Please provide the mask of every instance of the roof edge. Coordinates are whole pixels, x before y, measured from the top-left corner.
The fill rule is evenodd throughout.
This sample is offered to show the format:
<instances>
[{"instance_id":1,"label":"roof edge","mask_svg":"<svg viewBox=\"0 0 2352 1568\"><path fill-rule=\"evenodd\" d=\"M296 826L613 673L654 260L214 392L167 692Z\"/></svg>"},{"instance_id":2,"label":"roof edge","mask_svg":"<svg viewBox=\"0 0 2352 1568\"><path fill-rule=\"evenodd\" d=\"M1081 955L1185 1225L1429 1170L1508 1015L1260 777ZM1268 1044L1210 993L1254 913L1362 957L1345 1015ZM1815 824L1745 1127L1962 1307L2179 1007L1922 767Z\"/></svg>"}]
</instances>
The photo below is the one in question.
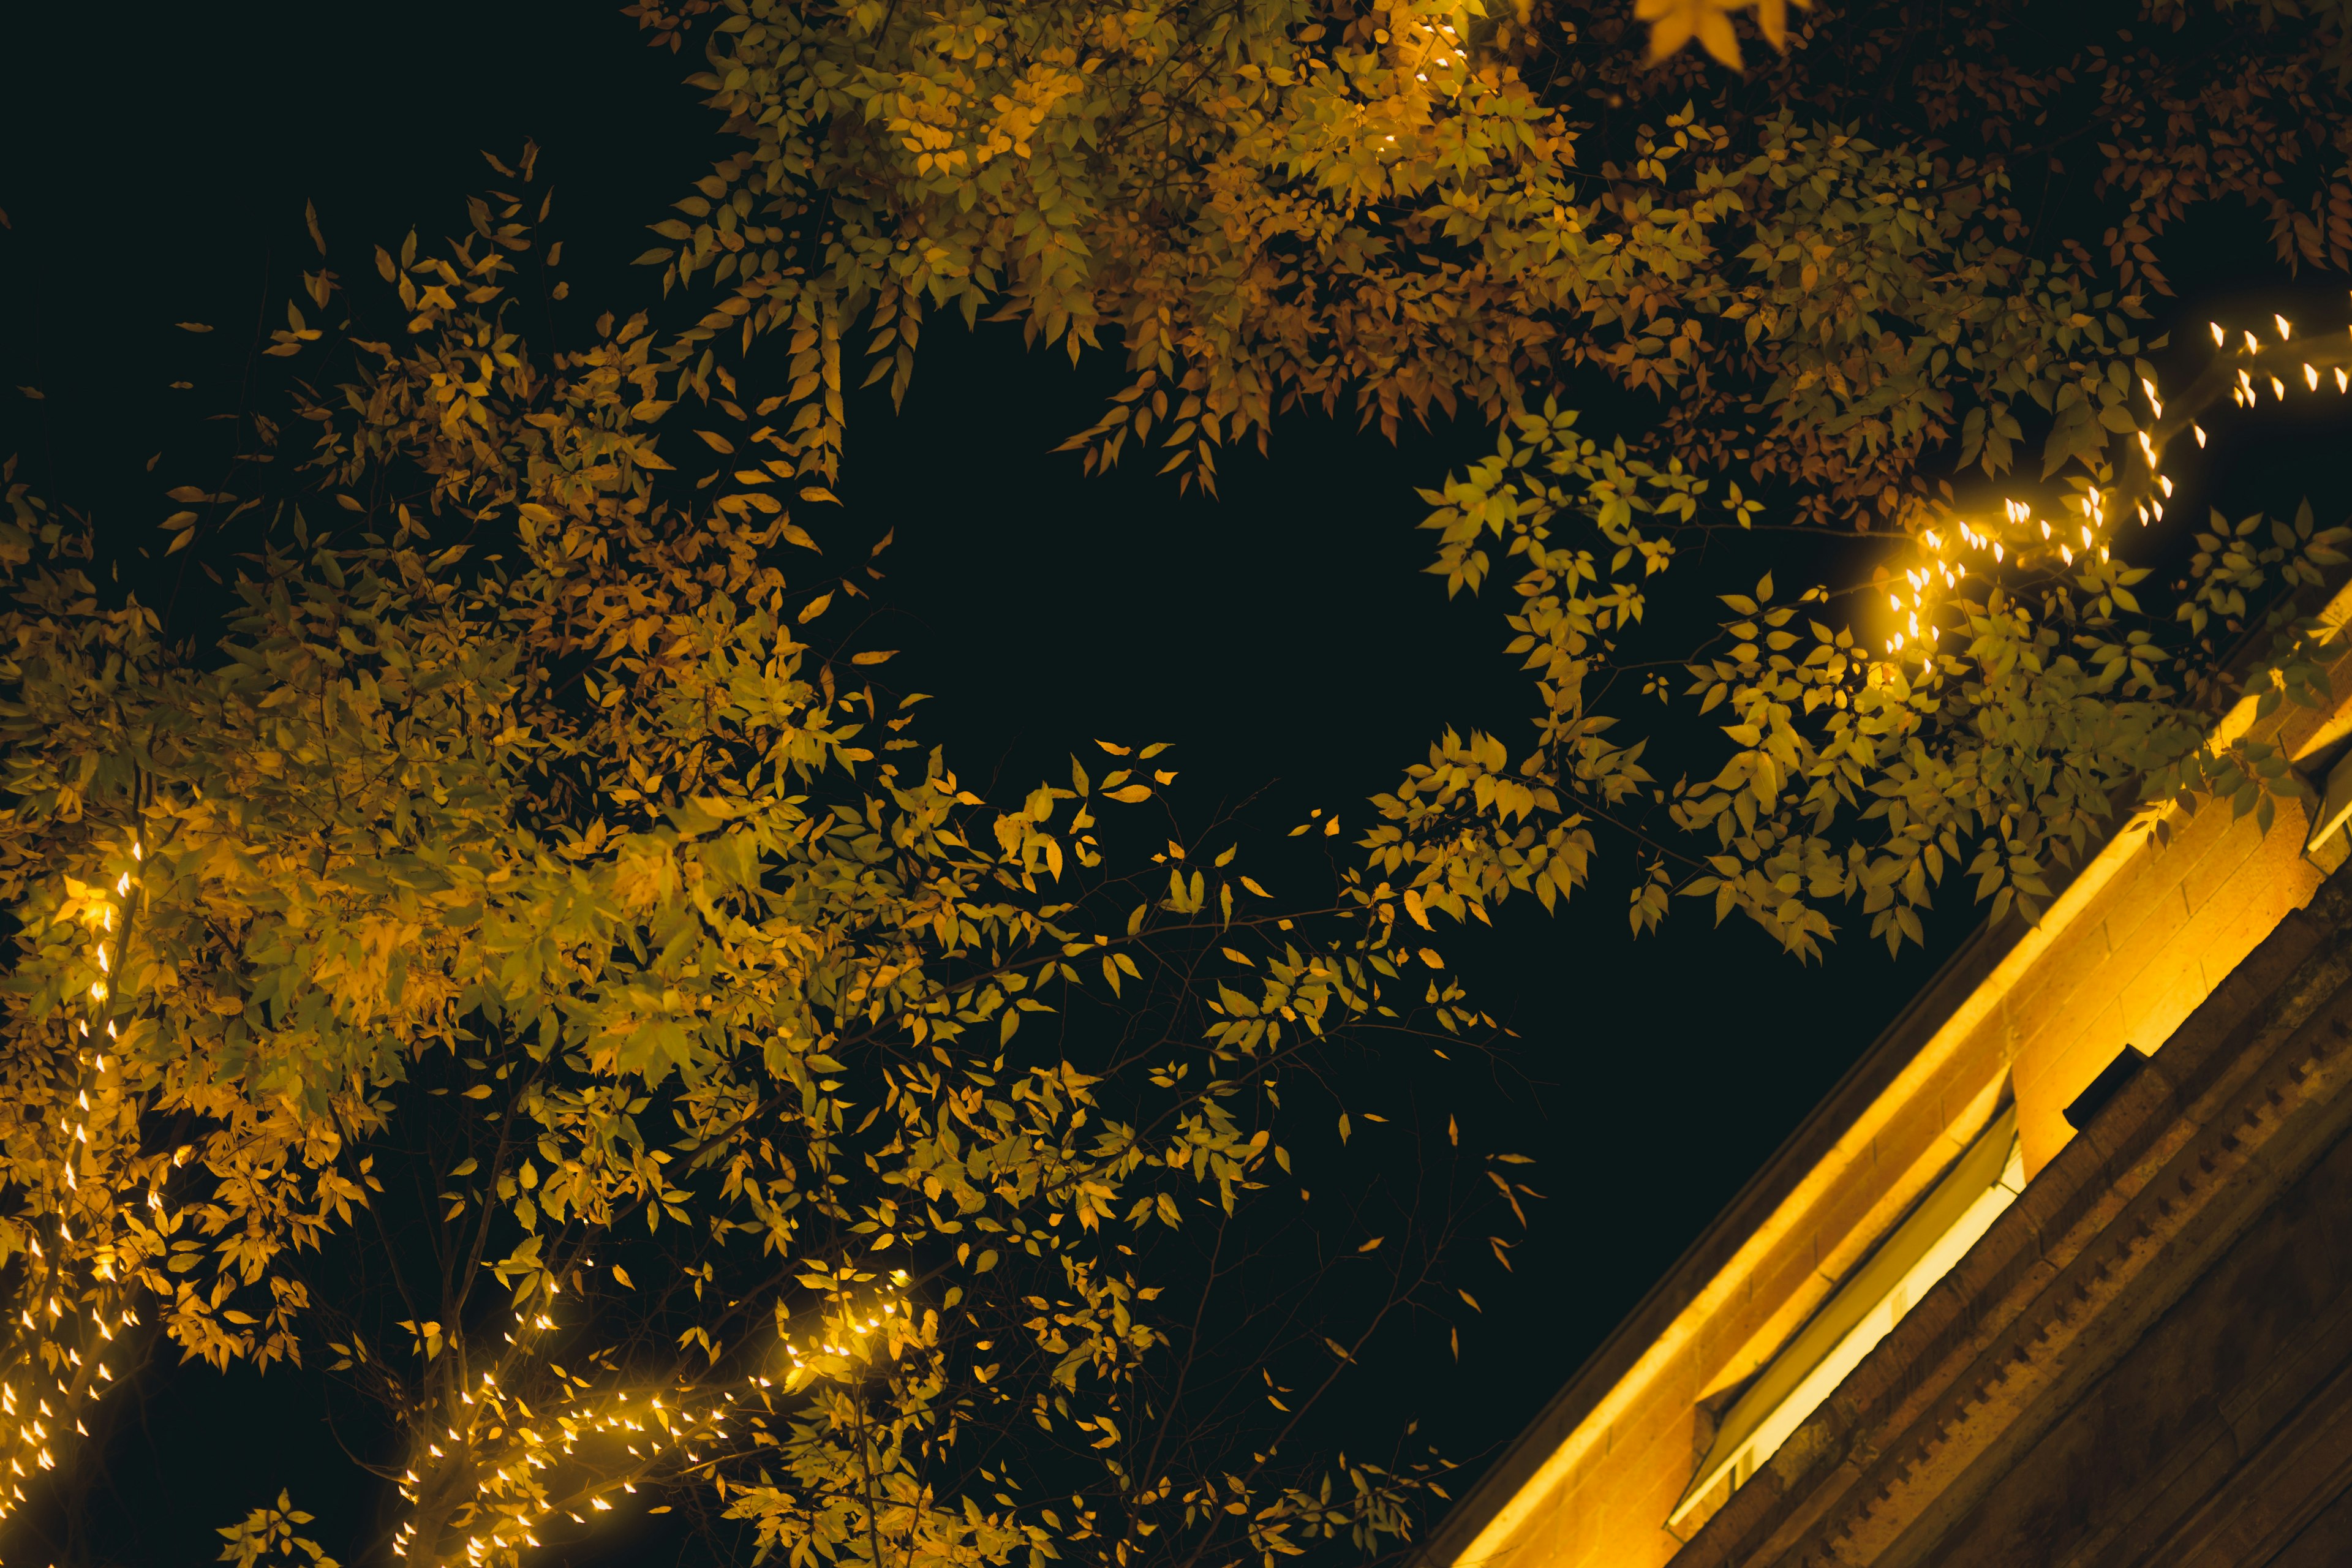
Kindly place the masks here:
<instances>
[{"instance_id":1,"label":"roof edge","mask_svg":"<svg viewBox=\"0 0 2352 1568\"><path fill-rule=\"evenodd\" d=\"M1410 1561L1417 1568L1450 1563L1459 1558L1636 1363L1846 1132L2032 930L2011 915L1996 927L1982 924L1944 963L1760 1169L1741 1188L1438 1525Z\"/></svg>"}]
</instances>

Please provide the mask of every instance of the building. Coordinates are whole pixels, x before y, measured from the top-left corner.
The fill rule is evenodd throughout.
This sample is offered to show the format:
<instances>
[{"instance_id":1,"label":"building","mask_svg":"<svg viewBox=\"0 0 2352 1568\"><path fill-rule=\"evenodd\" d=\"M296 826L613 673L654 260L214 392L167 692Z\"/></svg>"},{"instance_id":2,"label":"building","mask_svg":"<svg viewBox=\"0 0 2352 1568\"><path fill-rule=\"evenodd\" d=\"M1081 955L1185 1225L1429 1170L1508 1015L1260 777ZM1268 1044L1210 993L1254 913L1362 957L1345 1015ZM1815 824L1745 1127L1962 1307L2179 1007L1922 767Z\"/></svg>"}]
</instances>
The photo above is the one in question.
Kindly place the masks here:
<instances>
[{"instance_id":1,"label":"building","mask_svg":"<svg viewBox=\"0 0 2352 1568\"><path fill-rule=\"evenodd\" d=\"M1982 933L1944 970L1448 1517L1423 1548L1425 1568L1948 1568L2065 1564L2072 1568L2307 1568L2352 1561L2352 868L2343 871L2352 788L2352 698L2331 713L2288 707L2262 719L2250 698L2223 728L2273 742L2328 788L2317 826L2283 816L2267 835L2224 805L2135 816L2078 873L2036 929ZM2350 658L2333 671L2336 690L2352 694ZM2352 620L2352 592L2324 613Z\"/></svg>"}]
</instances>

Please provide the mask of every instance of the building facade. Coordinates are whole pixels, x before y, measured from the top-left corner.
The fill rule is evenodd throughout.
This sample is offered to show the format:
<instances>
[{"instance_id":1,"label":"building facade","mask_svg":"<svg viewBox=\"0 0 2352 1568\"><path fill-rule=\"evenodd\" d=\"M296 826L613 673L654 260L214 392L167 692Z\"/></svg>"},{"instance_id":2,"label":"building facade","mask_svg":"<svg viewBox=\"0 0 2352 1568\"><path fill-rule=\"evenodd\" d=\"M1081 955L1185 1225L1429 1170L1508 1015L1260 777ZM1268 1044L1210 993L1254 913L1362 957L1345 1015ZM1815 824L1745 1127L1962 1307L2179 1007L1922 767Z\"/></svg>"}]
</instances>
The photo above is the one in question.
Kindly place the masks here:
<instances>
[{"instance_id":1,"label":"building facade","mask_svg":"<svg viewBox=\"0 0 2352 1568\"><path fill-rule=\"evenodd\" d=\"M2352 1563L2352 868L2344 868L2352 805L2352 706L2260 714L2250 699L2223 729L2274 742L2326 786L2315 826L2284 812L2267 834L2222 805L2142 812L2084 866L2036 928L1983 934L1958 954L1434 1532L1423 1552L1428 1568L1790 1568L1800 1565L2301 1568ZM2350 660L2333 672L2336 691L2352 691ZM2352 617L2352 595L2326 613Z\"/></svg>"}]
</instances>

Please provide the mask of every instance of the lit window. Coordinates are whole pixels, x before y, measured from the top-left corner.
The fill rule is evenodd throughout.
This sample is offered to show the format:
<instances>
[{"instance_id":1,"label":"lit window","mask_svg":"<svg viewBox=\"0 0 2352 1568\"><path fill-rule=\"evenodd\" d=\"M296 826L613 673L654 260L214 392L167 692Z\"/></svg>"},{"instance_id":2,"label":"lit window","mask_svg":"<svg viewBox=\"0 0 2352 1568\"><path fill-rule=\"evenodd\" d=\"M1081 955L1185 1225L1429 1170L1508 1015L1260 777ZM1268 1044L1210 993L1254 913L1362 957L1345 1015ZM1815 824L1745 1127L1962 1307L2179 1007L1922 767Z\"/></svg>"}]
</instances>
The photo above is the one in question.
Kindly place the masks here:
<instances>
[{"instance_id":1,"label":"lit window","mask_svg":"<svg viewBox=\"0 0 2352 1568\"><path fill-rule=\"evenodd\" d=\"M1757 1471L1918 1300L1960 1259L2022 1190L2024 1179L2013 1106L1996 1119L1930 1194L1769 1365L1728 1411L1693 1482L1669 1516L1668 1525L1679 1525L1727 1477L1734 1490Z\"/></svg>"}]
</instances>

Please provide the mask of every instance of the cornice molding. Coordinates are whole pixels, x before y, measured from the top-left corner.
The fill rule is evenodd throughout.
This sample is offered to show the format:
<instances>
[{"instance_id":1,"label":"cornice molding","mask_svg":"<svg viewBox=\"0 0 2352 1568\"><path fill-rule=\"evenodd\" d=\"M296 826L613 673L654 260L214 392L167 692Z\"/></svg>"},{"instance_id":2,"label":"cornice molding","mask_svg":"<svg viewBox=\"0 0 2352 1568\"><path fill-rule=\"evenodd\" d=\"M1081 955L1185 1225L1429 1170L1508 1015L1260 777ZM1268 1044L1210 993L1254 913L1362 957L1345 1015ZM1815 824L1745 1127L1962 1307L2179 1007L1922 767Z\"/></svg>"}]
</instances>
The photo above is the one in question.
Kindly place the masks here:
<instances>
[{"instance_id":1,"label":"cornice molding","mask_svg":"<svg viewBox=\"0 0 2352 1568\"><path fill-rule=\"evenodd\" d=\"M1896 1568L1911 1560L2002 1466L1977 1461L2021 1453L2071 1402L2068 1392L2098 1377L2197 1279L2219 1250L2352 1120L2352 873L2331 880L2305 912L2290 916L2181 1026L2135 1080L2042 1173L1951 1276L1927 1295L1755 1479L1737 1493L1673 1559L1673 1568L1753 1568L1829 1563Z\"/></svg>"}]
</instances>

